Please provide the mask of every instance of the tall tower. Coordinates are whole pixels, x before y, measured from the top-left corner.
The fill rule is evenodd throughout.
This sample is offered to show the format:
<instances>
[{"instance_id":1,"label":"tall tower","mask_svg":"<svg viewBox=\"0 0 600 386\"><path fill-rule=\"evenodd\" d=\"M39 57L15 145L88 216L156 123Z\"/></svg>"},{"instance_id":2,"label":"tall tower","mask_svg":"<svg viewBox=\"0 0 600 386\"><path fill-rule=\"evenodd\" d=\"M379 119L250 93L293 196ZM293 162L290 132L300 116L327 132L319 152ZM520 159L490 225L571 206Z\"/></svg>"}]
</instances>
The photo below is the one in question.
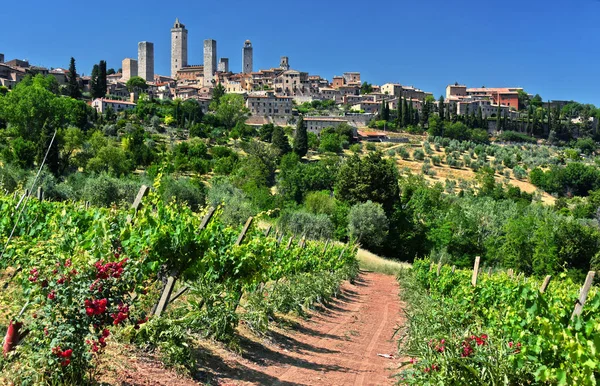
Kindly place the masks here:
<instances>
[{"instance_id":1,"label":"tall tower","mask_svg":"<svg viewBox=\"0 0 600 386\"><path fill-rule=\"evenodd\" d=\"M280 68L286 71L290 69L289 62L289 58L286 56L282 56L280 62Z\"/></svg>"},{"instance_id":2,"label":"tall tower","mask_svg":"<svg viewBox=\"0 0 600 386\"><path fill-rule=\"evenodd\" d=\"M220 58L218 65L218 71L226 73L229 72L229 59L227 58Z\"/></svg>"},{"instance_id":3,"label":"tall tower","mask_svg":"<svg viewBox=\"0 0 600 386\"><path fill-rule=\"evenodd\" d=\"M177 74L177 71L188 65L188 42L187 40L188 32L184 24L180 23L177 17L173 27L171 30L171 77L175 79Z\"/></svg>"},{"instance_id":4,"label":"tall tower","mask_svg":"<svg viewBox=\"0 0 600 386\"><path fill-rule=\"evenodd\" d=\"M147 81L154 81L154 44L150 42L144 42L146 41L138 43L138 76L139 76Z\"/></svg>"},{"instance_id":5,"label":"tall tower","mask_svg":"<svg viewBox=\"0 0 600 386\"><path fill-rule=\"evenodd\" d=\"M217 69L217 42L212 39L205 39L204 42L204 86L212 86L213 84L214 75Z\"/></svg>"},{"instance_id":6,"label":"tall tower","mask_svg":"<svg viewBox=\"0 0 600 386\"><path fill-rule=\"evenodd\" d=\"M242 72L246 74L250 74L253 70L253 49L252 44L250 40L246 40L244 44L243 51L243 55Z\"/></svg>"},{"instance_id":7,"label":"tall tower","mask_svg":"<svg viewBox=\"0 0 600 386\"><path fill-rule=\"evenodd\" d=\"M138 61L134 59L130 58L125 58L122 62L122 81L128 81L130 78L138 76Z\"/></svg>"}]
</instances>

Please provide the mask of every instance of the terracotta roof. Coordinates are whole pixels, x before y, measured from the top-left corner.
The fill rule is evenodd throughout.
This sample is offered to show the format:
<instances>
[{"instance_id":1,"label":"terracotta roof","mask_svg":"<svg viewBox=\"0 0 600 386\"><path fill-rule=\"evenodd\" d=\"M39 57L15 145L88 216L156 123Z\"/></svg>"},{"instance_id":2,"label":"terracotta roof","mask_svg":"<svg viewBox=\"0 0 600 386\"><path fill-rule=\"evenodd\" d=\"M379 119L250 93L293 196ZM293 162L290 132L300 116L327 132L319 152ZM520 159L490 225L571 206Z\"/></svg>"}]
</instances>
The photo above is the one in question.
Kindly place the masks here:
<instances>
[{"instance_id":1,"label":"terracotta roof","mask_svg":"<svg viewBox=\"0 0 600 386\"><path fill-rule=\"evenodd\" d=\"M358 135L364 137L384 137L388 135L385 133L372 131L368 131L358 130Z\"/></svg>"}]
</instances>

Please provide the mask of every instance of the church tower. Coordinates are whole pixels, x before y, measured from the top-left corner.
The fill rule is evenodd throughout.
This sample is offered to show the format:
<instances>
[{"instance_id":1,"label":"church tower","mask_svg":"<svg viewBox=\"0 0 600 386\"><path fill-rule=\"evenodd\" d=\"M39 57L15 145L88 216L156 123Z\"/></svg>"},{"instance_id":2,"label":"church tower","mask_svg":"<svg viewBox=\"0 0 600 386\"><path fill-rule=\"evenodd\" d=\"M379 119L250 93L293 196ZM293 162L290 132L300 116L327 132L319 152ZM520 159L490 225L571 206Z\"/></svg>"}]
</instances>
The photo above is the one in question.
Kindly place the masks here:
<instances>
[{"instance_id":1,"label":"church tower","mask_svg":"<svg viewBox=\"0 0 600 386\"><path fill-rule=\"evenodd\" d=\"M250 40L246 40L244 44L243 50L242 67L242 72L246 74L248 74L252 73L253 69L253 49L252 44Z\"/></svg>"},{"instance_id":2,"label":"church tower","mask_svg":"<svg viewBox=\"0 0 600 386\"><path fill-rule=\"evenodd\" d=\"M171 30L171 77L175 79L177 74L177 71L184 67L188 67L188 42L187 40L188 32L184 24L180 23L177 17L173 27Z\"/></svg>"}]
</instances>

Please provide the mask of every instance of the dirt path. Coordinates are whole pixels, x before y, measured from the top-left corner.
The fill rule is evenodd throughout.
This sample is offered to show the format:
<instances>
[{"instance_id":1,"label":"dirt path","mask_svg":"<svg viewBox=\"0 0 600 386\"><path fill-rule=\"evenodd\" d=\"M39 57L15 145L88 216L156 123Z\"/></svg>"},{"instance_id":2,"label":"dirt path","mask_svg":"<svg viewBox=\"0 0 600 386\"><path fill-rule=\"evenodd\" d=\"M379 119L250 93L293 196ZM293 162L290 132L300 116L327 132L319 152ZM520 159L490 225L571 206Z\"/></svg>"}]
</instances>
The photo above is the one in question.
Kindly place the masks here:
<instances>
[{"instance_id":1,"label":"dirt path","mask_svg":"<svg viewBox=\"0 0 600 386\"><path fill-rule=\"evenodd\" d=\"M342 385L364 386L369 385L394 385L392 376L399 360L383 358L377 354L396 354L397 343L393 336L395 329L401 322L401 304L398 297L398 285L394 277L373 273L362 273L354 285L347 283L343 285L343 295L327 308L313 314L309 320L303 321L292 330L275 330L269 340L261 341L242 339L241 345L244 354L237 356L220 349L214 349L206 369L209 384L226 385L278 385L282 386L321 385L331 386Z\"/></svg>"}]
</instances>

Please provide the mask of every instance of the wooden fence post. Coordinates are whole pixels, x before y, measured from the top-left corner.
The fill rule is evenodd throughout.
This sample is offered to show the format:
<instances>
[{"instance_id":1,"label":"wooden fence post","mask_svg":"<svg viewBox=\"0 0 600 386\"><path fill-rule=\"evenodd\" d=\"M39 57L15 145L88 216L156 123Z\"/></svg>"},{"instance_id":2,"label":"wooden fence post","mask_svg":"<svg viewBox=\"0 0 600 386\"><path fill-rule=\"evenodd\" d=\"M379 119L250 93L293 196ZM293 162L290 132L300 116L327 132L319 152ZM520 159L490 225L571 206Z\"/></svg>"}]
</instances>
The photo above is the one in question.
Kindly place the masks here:
<instances>
[{"instance_id":1,"label":"wooden fence post","mask_svg":"<svg viewBox=\"0 0 600 386\"><path fill-rule=\"evenodd\" d=\"M289 249L291 246L293 242L294 236L291 236L287 244L286 249Z\"/></svg>"},{"instance_id":2,"label":"wooden fence post","mask_svg":"<svg viewBox=\"0 0 600 386\"><path fill-rule=\"evenodd\" d=\"M489 267L488 270L488 274L487 272L488 276L490 276L492 275L492 267Z\"/></svg>"},{"instance_id":3,"label":"wooden fence post","mask_svg":"<svg viewBox=\"0 0 600 386\"><path fill-rule=\"evenodd\" d=\"M437 266L437 276L439 277L441 272L442 264L442 263L441 259L440 259Z\"/></svg>"},{"instance_id":4,"label":"wooden fence post","mask_svg":"<svg viewBox=\"0 0 600 386\"><path fill-rule=\"evenodd\" d=\"M280 244L281 244L282 241L284 236L284 233L282 232L277 239L277 243Z\"/></svg>"},{"instance_id":5,"label":"wooden fence post","mask_svg":"<svg viewBox=\"0 0 600 386\"><path fill-rule=\"evenodd\" d=\"M340 253L339 258L338 256L338 260L341 260L345 253L347 249L348 245L349 244L346 244L343 249Z\"/></svg>"},{"instance_id":6,"label":"wooden fence post","mask_svg":"<svg viewBox=\"0 0 600 386\"><path fill-rule=\"evenodd\" d=\"M432 261L430 264L430 269L429 270L430 272L433 271L434 264Z\"/></svg>"},{"instance_id":7,"label":"wooden fence post","mask_svg":"<svg viewBox=\"0 0 600 386\"><path fill-rule=\"evenodd\" d=\"M473 287L476 287L480 261L480 256L477 256L475 260L475 262L472 276L472 280L471 282Z\"/></svg>"},{"instance_id":8,"label":"wooden fence post","mask_svg":"<svg viewBox=\"0 0 600 386\"><path fill-rule=\"evenodd\" d=\"M301 241L300 239L298 246L299 244L299 247L303 249L305 247L306 243L305 237L303 236L302 235Z\"/></svg>"},{"instance_id":9,"label":"wooden fence post","mask_svg":"<svg viewBox=\"0 0 600 386\"><path fill-rule=\"evenodd\" d=\"M547 275L544 280L540 288L540 293L545 293L546 290L550 282L552 276L551 275Z\"/></svg>"},{"instance_id":10,"label":"wooden fence post","mask_svg":"<svg viewBox=\"0 0 600 386\"><path fill-rule=\"evenodd\" d=\"M85 208L86 210L89 209L90 205L90 203L91 202L87 201L85 203Z\"/></svg>"},{"instance_id":11,"label":"wooden fence post","mask_svg":"<svg viewBox=\"0 0 600 386\"><path fill-rule=\"evenodd\" d=\"M37 198L39 201L43 201L44 195L43 190L41 186L39 186L37 190Z\"/></svg>"},{"instance_id":12,"label":"wooden fence post","mask_svg":"<svg viewBox=\"0 0 600 386\"><path fill-rule=\"evenodd\" d=\"M510 277L512 280L514 273L513 269L509 269L508 272L509 279Z\"/></svg>"},{"instance_id":13,"label":"wooden fence post","mask_svg":"<svg viewBox=\"0 0 600 386\"><path fill-rule=\"evenodd\" d=\"M214 214L216 210L216 208L214 207L210 207L207 213L203 218L199 227L199 231L201 231L206 228L206 227Z\"/></svg>"},{"instance_id":14,"label":"wooden fence post","mask_svg":"<svg viewBox=\"0 0 600 386\"><path fill-rule=\"evenodd\" d=\"M272 227L270 224L265 231L264 235L266 236L264 237L268 237L271 231Z\"/></svg>"},{"instance_id":15,"label":"wooden fence post","mask_svg":"<svg viewBox=\"0 0 600 386\"><path fill-rule=\"evenodd\" d=\"M452 272L454 275L456 267L454 264L452 267Z\"/></svg>"},{"instance_id":16,"label":"wooden fence post","mask_svg":"<svg viewBox=\"0 0 600 386\"><path fill-rule=\"evenodd\" d=\"M577 316L581 315L584 305L587 299L588 293L593 283L594 278L595 274L595 271L589 271L586 278L584 285L582 288L571 317L571 320Z\"/></svg>"}]
</instances>

